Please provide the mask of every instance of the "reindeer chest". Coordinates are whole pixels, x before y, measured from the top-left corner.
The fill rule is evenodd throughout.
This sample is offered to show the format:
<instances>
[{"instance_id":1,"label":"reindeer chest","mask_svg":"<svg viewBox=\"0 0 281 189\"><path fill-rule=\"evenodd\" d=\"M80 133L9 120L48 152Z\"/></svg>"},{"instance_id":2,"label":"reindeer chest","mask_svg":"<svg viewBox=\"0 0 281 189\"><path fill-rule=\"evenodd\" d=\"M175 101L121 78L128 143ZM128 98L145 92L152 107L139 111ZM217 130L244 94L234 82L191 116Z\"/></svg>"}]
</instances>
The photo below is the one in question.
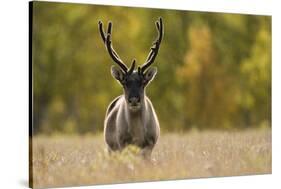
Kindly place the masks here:
<instances>
[{"instance_id":1,"label":"reindeer chest","mask_svg":"<svg viewBox=\"0 0 281 189\"><path fill-rule=\"evenodd\" d=\"M132 144L141 145L145 140L145 127L143 121L139 118L134 118L136 119L132 119L130 123L128 128L128 132L131 137L131 140Z\"/></svg>"}]
</instances>

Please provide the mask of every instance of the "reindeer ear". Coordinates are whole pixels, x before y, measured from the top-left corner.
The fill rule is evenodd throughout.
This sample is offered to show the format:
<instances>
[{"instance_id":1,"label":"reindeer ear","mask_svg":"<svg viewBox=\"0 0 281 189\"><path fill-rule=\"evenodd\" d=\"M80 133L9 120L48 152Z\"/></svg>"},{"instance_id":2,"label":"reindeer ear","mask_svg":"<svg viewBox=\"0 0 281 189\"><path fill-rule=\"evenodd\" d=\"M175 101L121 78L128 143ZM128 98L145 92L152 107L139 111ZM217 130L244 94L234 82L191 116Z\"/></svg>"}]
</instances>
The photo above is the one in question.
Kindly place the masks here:
<instances>
[{"instance_id":1,"label":"reindeer ear","mask_svg":"<svg viewBox=\"0 0 281 189\"><path fill-rule=\"evenodd\" d=\"M153 80L153 79L157 73L157 68L155 67L152 67L148 68L148 69L144 74L144 79L145 83L147 83L152 80Z\"/></svg>"},{"instance_id":2,"label":"reindeer ear","mask_svg":"<svg viewBox=\"0 0 281 189\"><path fill-rule=\"evenodd\" d=\"M111 73L113 77L121 82L124 80L124 76L125 76L124 72L118 67L116 66L112 66L111 69Z\"/></svg>"}]
</instances>

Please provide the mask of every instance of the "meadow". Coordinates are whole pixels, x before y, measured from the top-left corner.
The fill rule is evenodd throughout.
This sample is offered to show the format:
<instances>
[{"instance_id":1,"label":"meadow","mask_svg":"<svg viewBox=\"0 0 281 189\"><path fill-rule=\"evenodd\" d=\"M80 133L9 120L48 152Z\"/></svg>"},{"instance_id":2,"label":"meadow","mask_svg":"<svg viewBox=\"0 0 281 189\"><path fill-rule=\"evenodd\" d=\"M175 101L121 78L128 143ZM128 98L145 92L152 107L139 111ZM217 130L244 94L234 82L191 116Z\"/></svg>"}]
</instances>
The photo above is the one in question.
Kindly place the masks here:
<instances>
[{"instance_id":1,"label":"meadow","mask_svg":"<svg viewBox=\"0 0 281 189\"><path fill-rule=\"evenodd\" d=\"M141 158L138 154L139 149L135 147L131 146L120 153L109 155L106 152L102 134L95 135L73 136L62 135L54 136L38 135L33 138L33 184L34 188L85 185L132 182L151 181L213 177L256 174L267 174L272 172L271 128L264 129L252 129L240 131L202 131L192 130L188 132L176 133L162 133L160 138L152 154L152 160L148 161Z\"/></svg>"}]
</instances>

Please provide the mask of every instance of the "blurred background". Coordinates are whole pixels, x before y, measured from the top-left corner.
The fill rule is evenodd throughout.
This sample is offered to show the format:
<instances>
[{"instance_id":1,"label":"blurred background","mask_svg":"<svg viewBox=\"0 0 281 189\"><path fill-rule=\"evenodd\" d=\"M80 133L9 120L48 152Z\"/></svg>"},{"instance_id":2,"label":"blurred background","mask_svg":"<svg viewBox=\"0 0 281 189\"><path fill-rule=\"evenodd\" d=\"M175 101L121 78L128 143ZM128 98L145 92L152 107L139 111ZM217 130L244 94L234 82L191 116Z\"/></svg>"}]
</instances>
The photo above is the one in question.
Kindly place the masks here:
<instances>
[{"instance_id":1,"label":"blurred background","mask_svg":"<svg viewBox=\"0 0 281 189\"><path fill-rule=\"evenodd\" d=\"M107 106L114 98L122 93L122 88L110 73L110 67L115 64L109 56L101 39L98 29L98 21L102 20L105 25L110 19L113 23L113 44L115 49L125 63L129 66L133 58L137 59L137 65L143 64L149 52L151 45L157 34L154 22L161 16L164 22L165 34L158 55L154 64L158 69L158 74L146 91L153 104L158 116L162 131L183 131L191 129L223 129L234 130L252 128L271 127L271 17L266 16L216 13L122 7L40 2L34 2L33 13L32 63L33 69L33 134L76 134L99 133L103 131L103 123Z\"/></svg>"}]
</instances>

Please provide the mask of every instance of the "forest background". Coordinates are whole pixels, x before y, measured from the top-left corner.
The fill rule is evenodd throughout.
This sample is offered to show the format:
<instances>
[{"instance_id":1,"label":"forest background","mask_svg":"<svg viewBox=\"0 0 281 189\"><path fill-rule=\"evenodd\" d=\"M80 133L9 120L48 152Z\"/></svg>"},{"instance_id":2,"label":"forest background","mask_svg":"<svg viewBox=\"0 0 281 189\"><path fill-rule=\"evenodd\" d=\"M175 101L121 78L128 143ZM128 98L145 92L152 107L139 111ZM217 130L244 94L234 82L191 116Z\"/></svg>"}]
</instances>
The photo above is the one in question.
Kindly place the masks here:
<instances>
[{"instance_id":1,"label":"forest background","mask_svg":"<svg viewBox=\"0 0 281 189\"><path fill-rule=\"evenodd\" d=\"M107 106L114 98L122 93L122 87L112 77L110 73L110 67L115 64L110 58L100 37L98 29L98 21L101 20L106 25L109 20L113 22L113 45L123 61L128 65L136 57L138 66L144 63L152 43L157 34L154 23L159 17L163 18L165 30L164 38L154 65L158 68L158 74L146 91L153 104L159 118L162 131L183 131L191 129L218 129L237 130L250 128L271 127L271 17L267 16L168 10L79 4L50 3L45 2L33 2L32 50L33 98L33 134L75 134L98 133L102 131L104 118Z\"/></svg>"}]
</instances>

